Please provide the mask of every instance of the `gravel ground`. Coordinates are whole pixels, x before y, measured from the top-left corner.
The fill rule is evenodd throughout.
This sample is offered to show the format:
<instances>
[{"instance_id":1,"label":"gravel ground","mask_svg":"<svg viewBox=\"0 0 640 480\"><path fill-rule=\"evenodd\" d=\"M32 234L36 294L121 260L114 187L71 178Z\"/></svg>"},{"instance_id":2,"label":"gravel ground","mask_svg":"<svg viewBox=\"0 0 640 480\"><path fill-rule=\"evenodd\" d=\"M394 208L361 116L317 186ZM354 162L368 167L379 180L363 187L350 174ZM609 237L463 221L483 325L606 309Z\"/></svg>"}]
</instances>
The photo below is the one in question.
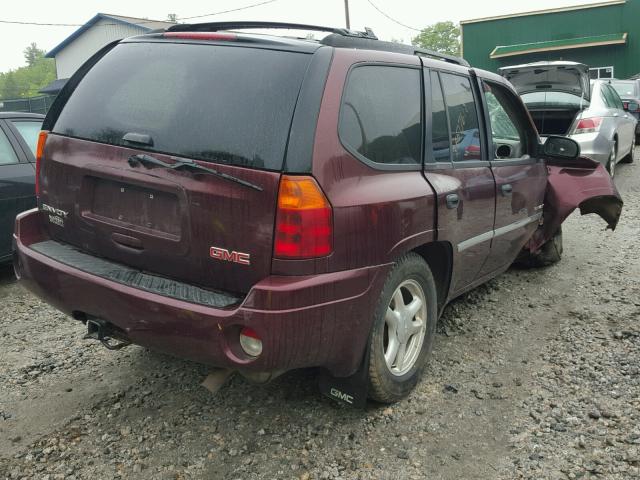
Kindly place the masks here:
<instances>
[{"instance_id":1,"label":"gravel ground","mask_svg":"<svg viewBox=\"0 0 640 480\"><path fill-rule=\"evenodd\" d=\"M427 375L408 399L390 407L371 405L364 411L346 408L318 395L314 371L291 372L266 386L253 386L235 377L214 396L199 385L207 373L206 367L157 354L135 346L114 353L83 339L83 326L48 307L15 283L8 267L0 273L0 478L71 479L133 478L150 479L491 479L640 478L640 257L635 246L640 234L640 166L638 162L618 168L616 182L625 200L623 216L616 232L604 231L604 222L595 216L572 216L564 226L565 255L560 264L541 270L512 270L457 300L444 311Z\"/></svg>"}]
</instances>

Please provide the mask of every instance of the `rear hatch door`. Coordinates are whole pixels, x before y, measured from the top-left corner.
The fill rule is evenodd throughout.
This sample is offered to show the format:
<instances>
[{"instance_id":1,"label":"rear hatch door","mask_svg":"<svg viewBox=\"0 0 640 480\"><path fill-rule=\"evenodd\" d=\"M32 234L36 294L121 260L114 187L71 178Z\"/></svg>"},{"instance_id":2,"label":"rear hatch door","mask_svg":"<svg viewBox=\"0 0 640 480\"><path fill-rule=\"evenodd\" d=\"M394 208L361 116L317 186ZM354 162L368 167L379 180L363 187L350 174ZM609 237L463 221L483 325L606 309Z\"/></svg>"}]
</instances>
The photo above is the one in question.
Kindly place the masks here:
<instances>
[{"instance_id":1,"label":"rear hatch door","mask_svg":"<svg viewBox=\"0 0 640 480\"><path fill-rule=\"evenodd\" d=\"M270 273L278 186L296 100L311 54L231 46L159 42L120 43L104 56L84 77L67 100L48 137L41 168L41 208L51 208L50 236L92 253L152 273L211 288L242 293Z\"/></svg>"},{"instance_id":2,"label":"rear hatch door","mask_svg":"<svg viewBox=\"0 0 640 480\"><path fill-rule=\"evenodd\" d=\"M556 61L554 62L540 62L499 68L499 73L513 84L517 91L521 95L534 92L547 91L558 91L582 97L586 102L590 101L590 86L589 69L586 65L574 62Z\"/></svg>"}]
</instances>

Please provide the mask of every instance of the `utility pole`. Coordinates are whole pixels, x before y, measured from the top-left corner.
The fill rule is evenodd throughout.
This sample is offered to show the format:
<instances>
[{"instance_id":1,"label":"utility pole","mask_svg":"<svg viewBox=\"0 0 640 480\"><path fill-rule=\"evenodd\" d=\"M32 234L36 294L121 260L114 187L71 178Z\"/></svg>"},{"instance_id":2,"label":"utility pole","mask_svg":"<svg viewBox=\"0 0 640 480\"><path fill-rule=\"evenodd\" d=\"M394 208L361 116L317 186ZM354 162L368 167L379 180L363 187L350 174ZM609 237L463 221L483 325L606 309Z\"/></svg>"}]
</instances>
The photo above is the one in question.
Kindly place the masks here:
<instances>
[{"instance_id":1,"label":"utility pole","mask_svg":"<svg viewBox=\"0 0 640 480\"><path fill-rule=\"evenodd\" d=\"M349 29L350 29L350 24L349 7L348 0L344 0L345 6L345 10L346 28Z\"/></svg>"}]
</instances>

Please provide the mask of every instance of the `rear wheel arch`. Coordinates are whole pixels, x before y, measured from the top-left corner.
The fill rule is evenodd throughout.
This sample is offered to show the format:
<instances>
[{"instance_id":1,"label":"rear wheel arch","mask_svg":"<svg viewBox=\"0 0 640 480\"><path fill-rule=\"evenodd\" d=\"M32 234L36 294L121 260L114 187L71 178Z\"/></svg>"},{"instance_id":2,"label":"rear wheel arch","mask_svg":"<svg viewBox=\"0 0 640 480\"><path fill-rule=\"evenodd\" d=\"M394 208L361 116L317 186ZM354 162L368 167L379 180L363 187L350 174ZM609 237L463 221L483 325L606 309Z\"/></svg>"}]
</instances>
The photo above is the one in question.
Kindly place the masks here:
<instances>
[{"instance_id":1,"label":"rear wheel arch","mask_svg":"<svg viewBox=\"0 0 640 480\"><path fill-rule=\"evenodd\" d=\"M453 250L452 245L448 242L432 242L422 245L411 251L421 256L426 262L431 270L435 282L438 301L438 313L440 313L444 307L448 296L451 278L453 262Z\"/></svg>"}]
</instances>

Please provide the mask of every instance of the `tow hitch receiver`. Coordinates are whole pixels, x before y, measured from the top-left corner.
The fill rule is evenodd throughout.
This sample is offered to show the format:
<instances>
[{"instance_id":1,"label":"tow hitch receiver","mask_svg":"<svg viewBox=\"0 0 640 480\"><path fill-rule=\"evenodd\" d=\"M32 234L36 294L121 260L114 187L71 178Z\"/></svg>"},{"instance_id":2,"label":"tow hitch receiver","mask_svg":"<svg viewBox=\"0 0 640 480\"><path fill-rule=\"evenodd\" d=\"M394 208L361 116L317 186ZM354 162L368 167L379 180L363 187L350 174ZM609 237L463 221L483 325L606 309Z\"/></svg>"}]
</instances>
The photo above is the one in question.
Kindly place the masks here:
<instances>
[{"instance_id":1,"label":"tow hitch receiver","mask_svg":"<svg viewBox=\"0 0 640 480\"><path fill-rule=\"evenodd\" d=\"M87 334L82 338L87 339L92 339L100 341L108 350L119 350L131 344L131 342L120 338L116 338L117 334L117 328L102 319L89 319L86 321L87 329Z\"/></svg>"}]
</instances>

